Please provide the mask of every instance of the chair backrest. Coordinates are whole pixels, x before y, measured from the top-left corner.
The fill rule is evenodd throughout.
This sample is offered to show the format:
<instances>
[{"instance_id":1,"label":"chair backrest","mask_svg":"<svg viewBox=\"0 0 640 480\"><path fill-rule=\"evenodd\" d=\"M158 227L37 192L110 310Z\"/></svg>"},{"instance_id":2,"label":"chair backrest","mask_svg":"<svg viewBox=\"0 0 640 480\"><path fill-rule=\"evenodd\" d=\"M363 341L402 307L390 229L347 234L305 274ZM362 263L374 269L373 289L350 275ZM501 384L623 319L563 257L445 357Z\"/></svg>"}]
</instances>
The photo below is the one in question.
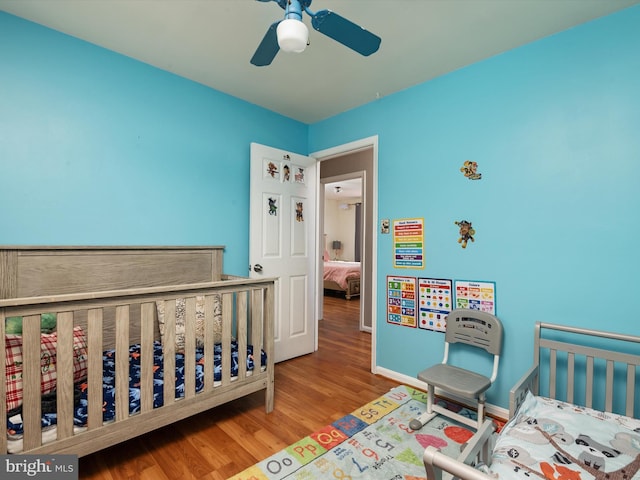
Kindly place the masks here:
<instances>
[{"instance_id":1,"label":"chair backrest","mask_svg":"<svg viewBox=\"0 0 640 480\"><path fill-rule=\"evenodd\" d=\"M502 346L503 328L499 319L495 316L486 312L468 309L455 309L448 315L446 326L445 341L452 344L459 342L482 348L495 356L500 356Z\"/></svg>"}]
</instances>

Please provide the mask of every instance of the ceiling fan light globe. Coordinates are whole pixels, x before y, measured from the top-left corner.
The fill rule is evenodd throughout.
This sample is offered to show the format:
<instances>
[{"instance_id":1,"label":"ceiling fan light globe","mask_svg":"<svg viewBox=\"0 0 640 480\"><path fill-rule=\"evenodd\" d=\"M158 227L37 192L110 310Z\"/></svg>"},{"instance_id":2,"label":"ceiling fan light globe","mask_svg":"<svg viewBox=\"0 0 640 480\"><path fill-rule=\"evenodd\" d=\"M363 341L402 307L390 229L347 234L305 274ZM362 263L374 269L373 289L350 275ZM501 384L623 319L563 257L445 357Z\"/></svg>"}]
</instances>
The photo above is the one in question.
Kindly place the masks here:
<instances>
[{"instance_id":1,"label":"ceiling fan light globe","mask_svg":"<svg viewBox=\"0 0 640 480\"><path fill-rule=\"evenodd\" d=\"M302 21L293 19L285 19L278 24L277 33L278 45L282 51L290 53L300 53L305 50L308 42L308 28Z\"/></svg>"}]
</instances>

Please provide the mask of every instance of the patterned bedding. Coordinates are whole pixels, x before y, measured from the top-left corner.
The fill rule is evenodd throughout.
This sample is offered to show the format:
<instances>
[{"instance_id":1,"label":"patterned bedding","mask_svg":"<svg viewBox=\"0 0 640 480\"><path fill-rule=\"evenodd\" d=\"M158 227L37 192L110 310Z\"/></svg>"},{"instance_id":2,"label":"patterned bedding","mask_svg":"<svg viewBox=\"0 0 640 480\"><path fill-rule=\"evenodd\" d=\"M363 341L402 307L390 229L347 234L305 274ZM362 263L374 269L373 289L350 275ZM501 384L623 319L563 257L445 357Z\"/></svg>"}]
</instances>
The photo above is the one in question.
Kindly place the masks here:
<instances>
[{"instance_id":1,"label":"patterned bedding","mask_svg":"<svg viewBox=\"0 0 640 480\"><path fill-rule=\"evenodd\" d=\"M521 478L565 479L570 480L603 479L640 479L640 420L578 406L529 394L515 417L507 423L498 438L493 453L491 471L493 477L506 479Z\"/></svg>"},{"instance_id":2,"label":"patterned bedding","mask_svg":"<svg viewBox=\"0 0 640 480\"><path fill-rule=\"evenodd\" d=\"M108 350L103 353L103 421L108 422L115 418L115 350ZM140 344L129 347L129 413L134 414L140 411L140 391L139 384L141 368L140 363ZM162 343L157 340L154 344L154 409L163 405L163 366ZM79 427L85 426L87 421L87 392L86 383L80 386L80 395L74 411L74 426ZM175 394L176 398L184 398L184 354L176 354L176 377ZM23 431L22 419L19 413L8 418L7 423L8 440L21 439ZM196 392L201 391L204 385L204 353L202 348L196 348ZM214 381L220 381L222 374L221 360L222 356L222 346L218 342L214 347ZM231 377L237 376L238 370L238 349L237 342L233 341L231 356ZM57 423L57 417L55 413L47 413L42 416L42 423L43 430L50 429ZM253 346L247 345L247 371L253 371L254 365ZM261 350L261 367L266 366L266 353Z\"/></svg>"}]
</instances>

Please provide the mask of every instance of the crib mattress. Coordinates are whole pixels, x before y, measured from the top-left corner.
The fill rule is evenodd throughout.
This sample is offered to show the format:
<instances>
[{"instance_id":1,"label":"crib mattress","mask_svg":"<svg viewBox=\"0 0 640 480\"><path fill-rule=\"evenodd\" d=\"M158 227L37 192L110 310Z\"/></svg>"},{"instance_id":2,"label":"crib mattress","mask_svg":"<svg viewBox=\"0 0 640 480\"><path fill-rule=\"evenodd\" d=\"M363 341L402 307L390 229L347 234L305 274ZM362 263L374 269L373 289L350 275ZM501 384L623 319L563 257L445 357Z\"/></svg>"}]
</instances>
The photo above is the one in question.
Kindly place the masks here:
<instances>
[{"instance_id":1,"label":"crib mattress","mask_svg":"<svg viewBox=\"0 0 640 480\"><path fill-rule=\"evenodd\" d=\"M528 477L580 479L597 478L611 478L640 479L640 420L577 406L529 393L516 416L507 423L498 438L492 456L491 473L497 478L523 478Z\"/></svg>"},{"instance_id":2,"label":"crib mattress","mask_svg":"<svg viewBox=\"0 0 640 480\"><path fill-rule=\"evenodd\" d=\"M115 420L115 349L103 351L103 422L109 422ZM141 372L140 357L140 345L136 344L129 347L129 414L133 415L140 411L140 376ZM154 385L153 404L154 408L162 406L164 402L163 376L164 378L162 346L161 342L157 341L154 344ZM17 453L22 450L22 437L23 431L22 417L19 413L7 418L8 453ZM85 384L81 384L79 399L74 408L74 428L78 431L82 431L87 423L88 409L88 390ZM56 439L55 428L57 421L57 413L47 413L42 416L41 424L43 431L43 443ZM185 358L183 354L176 354L176 371L175 394L176 399L184 397L184 363ZM205 380L204 363L204 352L202 348L196 348L196 370L195 375L196 393L203 389ZM214 382L220 382L222 377L222 344L214 344ZM238 345L234 340L231 345L231 377L238 377ZM255 365L252 345L247 345L247 375L254 371ZM263 370L266 366L266 354L261 350L260 363Z\"/></svg>"}]
</instances>

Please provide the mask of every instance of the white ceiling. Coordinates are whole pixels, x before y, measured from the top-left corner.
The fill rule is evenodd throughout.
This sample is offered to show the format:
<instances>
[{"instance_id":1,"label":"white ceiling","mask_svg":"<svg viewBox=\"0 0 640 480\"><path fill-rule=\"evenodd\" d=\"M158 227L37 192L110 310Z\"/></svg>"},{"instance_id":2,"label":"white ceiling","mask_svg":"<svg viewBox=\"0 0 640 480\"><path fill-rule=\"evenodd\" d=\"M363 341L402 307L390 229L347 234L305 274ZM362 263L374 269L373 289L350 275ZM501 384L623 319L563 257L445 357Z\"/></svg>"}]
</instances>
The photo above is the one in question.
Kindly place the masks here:
<instances>
[{"instance_id":1,"label":"white ceiling","mask_svg":"<svg viewBox=\"0 0 640 480\"><path fill-rule=\"evenodd\" d=\"M325 184L325 199L332 200L341 200L350 201L362 197L362 178L354 178Z\"/></svg>"},{"instance_id":2,"label":"white ceiling","mask_svg":"<svg viewBox=\"0 0 640 480\"><path fill-rule=\"evenodd\" d=\"M310 28L310 44L302 54L279 53L271 66L255 67L249 61L270 24L283 18L283 10L274 2L265 3L252 0L0 0L0 9L131 57L306 123L313 123L516 47L640 2L640 0L315 0L311 6L312 11L331 9L383 38L380 50L369 57L363 57Z\"/></svg>"}]
</instances>

